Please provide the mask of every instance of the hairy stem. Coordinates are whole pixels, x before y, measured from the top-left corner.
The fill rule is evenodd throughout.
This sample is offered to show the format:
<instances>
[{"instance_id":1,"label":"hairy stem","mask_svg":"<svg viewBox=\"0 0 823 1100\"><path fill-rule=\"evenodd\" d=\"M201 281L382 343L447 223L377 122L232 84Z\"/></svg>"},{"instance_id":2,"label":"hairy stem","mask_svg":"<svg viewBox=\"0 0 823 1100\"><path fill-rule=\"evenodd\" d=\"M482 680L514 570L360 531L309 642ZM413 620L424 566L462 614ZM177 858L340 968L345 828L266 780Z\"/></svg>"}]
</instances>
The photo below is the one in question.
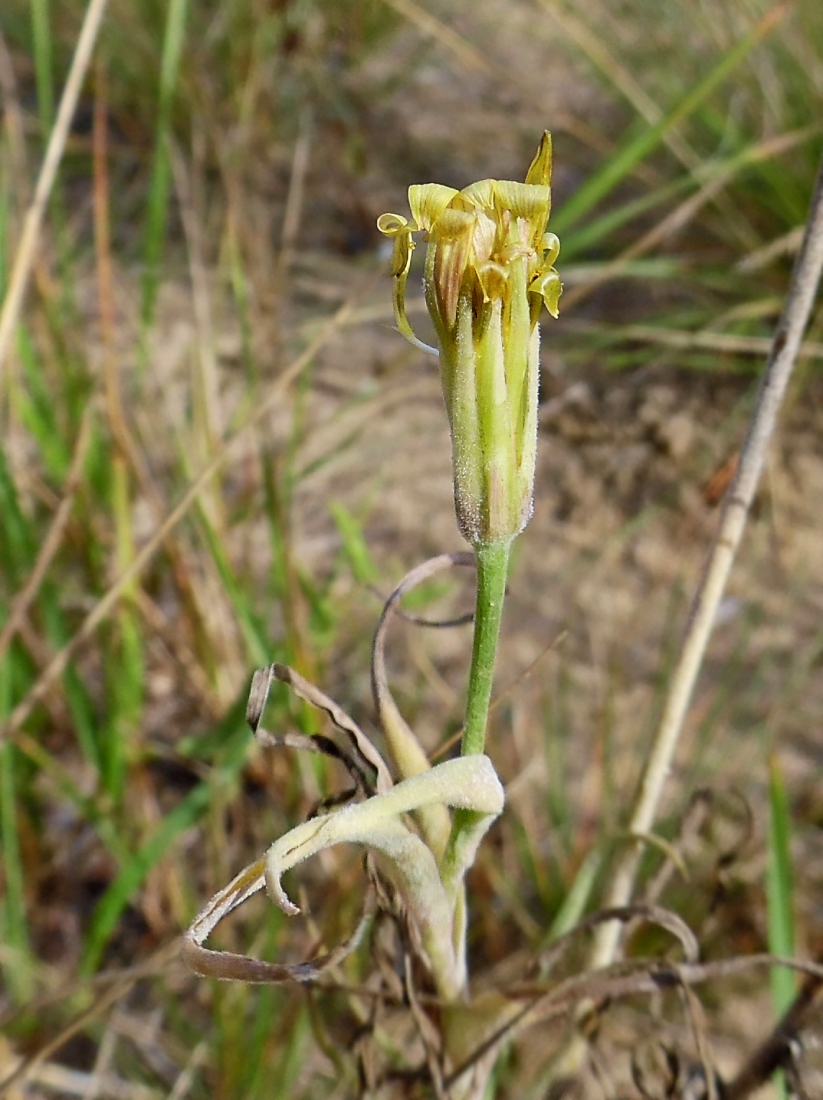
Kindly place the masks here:
<instances>
[{"instance_id":1,"label":"hairy stem","mask_svg":"<svg viewBox=\"0 0 823 1100\"><path fill-rule=\"evenodd\" d=\"M508 569L511 539L489 545L475 547L477 582L474 640L467 701L466 717L461 749L462 756L483 754ZM465 903L463 879L475 855L481 817L469 809L455 808L453 815L451 831L440 864L441 877L448 896L452 913L456 916ZM465 920L457 920L454 926L454 948L460 974L465 982L467 975L465 953Z\"/></svg>"},{"instance_id":2,"label":"hairy stem","mask_svg":"<svg viewBox=\"0 0 823 1100\"><path fill-rule=\"evenodd\" d=\"M511 540L475 548L477 576L476 604L473 647L464 731L461 746L461 755L479 754L484 752L485 739L508 570Z\"/></svg>"}]
</instances>

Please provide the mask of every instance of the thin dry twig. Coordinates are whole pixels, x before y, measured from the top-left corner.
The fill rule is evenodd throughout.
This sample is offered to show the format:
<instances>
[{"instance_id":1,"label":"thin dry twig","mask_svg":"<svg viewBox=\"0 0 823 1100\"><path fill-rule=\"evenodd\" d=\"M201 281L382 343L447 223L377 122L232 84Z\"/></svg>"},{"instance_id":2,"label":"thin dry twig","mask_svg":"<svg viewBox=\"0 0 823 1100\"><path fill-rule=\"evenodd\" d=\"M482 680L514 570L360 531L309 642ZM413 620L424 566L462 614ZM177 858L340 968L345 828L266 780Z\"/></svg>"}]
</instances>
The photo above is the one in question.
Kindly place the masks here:
<instances>
[{"instance_id":1,"label":"thin dry twig","mask_svg":"<svg viewBox=\"0 0 823 1100\"><path fill-rule=\"evenodd\" d=\"M8 289L0 316L0 376L19 316L34 259L44 212L64 150L71 123L103 16L108 0L90 0L86 13L36 186L34 197L25 217L21 236L10 275Z\"/></svg>"},{"instance_id":2,"label":"thin dry twig","mask_svg":"<svg viewBox=\"0 0 823 1100\"><path fill-rule=\"evenodd\" d=\"M607 1003L628 997L657 994L669 990L681 990L705 983L727 980L754 970L777 965L805 975L811 983L820 983L823 978L823 965L760 953L701 963L688 960L682 963L646 958L611 965L597 972L586 970L563 979L546 989L544 983L508 987L502 992L513 1001L523 1001L523 1007L480 1045L466 1062L453 1071L447 1081L447 1087L461 1076L470 1064L504 1041L512 1041L530 1028L578 1011L583 1007ZM640 907L628 907L621 910L606 910L582 922L578 930L590 927L598 921L633 920Z\"/></svg>"},{"instance_id":3,"label":"thin dry twig","mask_svg":"<svg viewBox=\"0 0 823 1100\"><path fill-rule=\"evenodd\" d=\"M464 37L413 0L383 0L387 5L417 28L422 35L434 41L454 55L468 72L477 72L493 78L499 79L501 72L497 66L487 58L470 42Z\"/></svg>"},{"instance_id":4,"label":"thin dry twig","mask_svg":"<svg viewBox=\"0 0 823 1100\"><path fill-rule=\"evenodd\" d=\"M109 1008L114 1005L128 993L135 983L127 973L122 982L115 984L109 989L100 994L91 1006L80 1011L63 1027L59 1033L34 1052L22 1060L6 1078L0 1081L0 1096L4 1096L14 1083L29 1078L33 1072L74 1036Z\"/></svg>"},{"instance_id":5,"label":"thin dry twig","mask_svg":"<svg viewBox=\"0 0 823 1100\"><path fill-rule=\"evenodd\" d=\"M797 258L783 312L779 321L753 419L741 453L739 465L725 501L718 532L693 603L679 661L671 680L663 716L652 746L629 827L630 833L638 837L651 831L697 677L762 470L767 449L817 292L823 266L823 165L821 161L803 243ZM631 897L640 860L641 846L637 843L627 848L617 863L606 902L608 907L624 906ZM613 922L603 926L596 937L592 961L594 968L607 965L615 958L621 927Z\"/></svg>"},{"instance_id":6,"label":"thin dry twig","mask_svg":"<svg viewBox=\"0 0 823 1100\"><path fill-rule=\"evenodd\" d=\"M762 356L768 354L773 341L768 337L743 336L728 332L719 332L707 329L694 331L660 328L650 325L621 325L617 330L612 326L601 325L582 320L578 322L565 322L568 332L578 331L587 333L600 332L618 337L622 340L648 343L685 351L696 350L741 356ZM803 341L798 350L798 358L823 359L823 341Z\"/></svg>"},{"instance_id":7,"label":"thin dry twig","mask_svg":"<svg viewBox=\"0 0 823 1100\"><path fill-rule=\"evenodd\" d=\"M0 1013L0 1033L7 1033L11 1025L27 1013L43 1014L46 1009L57 1004L66 1004L79 994L94 996L100 989L104 992L110 987L126 983L129 990L139 981L153 979L167 972L169 965L179 957L180 937L174 940L163 944L154 951L145 962L122 968L104 970L82 978L74 977L64 982L59 982L56 972L48 975L50 983L46 989L31 999L23 1006L8 1007Z\"/></svg>"},{"instance_id":8,"label":"thin dry twig","mask_svg":"<svg viewBox=\"0 0 823 1100\"><path fill-rule=\"evenodd\" d=\"M822 978L811 976L805 981L794 1000L769 1036L755 1051L733 1080L724 1089L724 1100L744 1100L762 1086L780 1066L785 1066L791 1052L791 1045L804 1023L806 1015L817 999L823 986Z\"/></svg>"},{"instance_id":9,"label":"thin dry twig","mask_svg":"<svg viewBox=\"0 0 823 1100\"><path fill-rule=\"evenodd\" d=\"M177 142L171 141L170 146L170 161L180 208L181 221L186 241L198 346L197 369L194 375L194 406L197 431L196 439L200 457L205 458L212 452L223 433L223 416L221 412L219 377L215 347L211 300L205 253L205 243L202 229L205 219L198 207L197 167L190 169ZM209 512L213 520L216 510L209 500Z\"/></svg>"},{"instance_id":10,"label":"thin dry twig","mask_svg":"<svg viewBox=\"0 0 823 1100\"><path fill-rule=\"evenodd\" d=\"M313 114L311 106L303 106L298 122L298 134L294 149L291 172L284 213L281 234L281 243L276 268L277 273L281 278L287 273L294 259L304 204L306 179L309 170L312 144Z\"/></svg>"}]
</instances>

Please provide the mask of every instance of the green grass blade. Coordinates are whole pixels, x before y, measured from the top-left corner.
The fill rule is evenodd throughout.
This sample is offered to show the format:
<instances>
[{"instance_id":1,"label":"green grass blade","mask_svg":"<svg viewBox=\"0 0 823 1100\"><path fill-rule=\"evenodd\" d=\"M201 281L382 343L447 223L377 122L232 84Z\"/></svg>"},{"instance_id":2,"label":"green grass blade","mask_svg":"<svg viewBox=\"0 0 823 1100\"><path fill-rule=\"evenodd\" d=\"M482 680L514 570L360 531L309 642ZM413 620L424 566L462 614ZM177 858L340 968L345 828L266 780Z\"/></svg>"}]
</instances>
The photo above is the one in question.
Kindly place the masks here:
<instances>
[{"instance_id":1,"label":"green grass blade","mask_svg":"<svg viewBox=\"0 0 823 1100\"><path fill-rule=\"evenodd\" d=\"M552 230L560 234L568 227L580 221L592 208L613 191L616 186L661 143L665 135L699 108L718 85L722 83L775 25L775 20L765 17L738 43L726 52L709 74L657 123L644 129L626 142L603 167L588 179L552 218Z\"/></svg>"},{"instance_id":2,"label":"green grass blade","mask_svg":"<svg viewBox=\"0 0 823 1100\"><path fill-rule=\"evenodd\" d=\"M555 916L548 931L545 942L548 944L571 930L581 919L591 898L603 864L602 851L593 848L584 858L567 895Z\"/></svg>"},{"instance_id":3,"label":"green grass blade","mask_svg":"<svg viewBox=\"0 0 823 1100\"><path fill-rule=\"evenodd\" d=\"M379 571L365 539L362 525L355 516L338 501L332 501L329 506L330 511L342 540L343 553L349 564L358 583L364 585L375 584L379 577Z\"/></svg>"},{"instance_id":4,"label":"green grass blade","mask_svg":"<svg viewBox=\"0 0 823 1100\"><path fill-rule=\"evenodd\" d=\"M284 1096L295 1096L299 1077L304 1067L309 1045L312 1039L311 1022L305 999L295 1007L293 994L289 994L292 1006L287 1025L283 1030L282 1040L276 1043L277 1061L275 1069L271 1065L271 1059L259 1059L254 1067L255 1072L250 1087L251 1096L266 1100L271 1096L271 1082L273 1074ZM270 1028L268 1035L268 1045L270 1052L274 1045L271 1040L274 1033ZM274 989L269 986L266 991L274 1003ZM259 1050L264 1051L263 1035L259 1034ZM265 1022L265 1017L259 1009L257 1017L261 1024ZM282 1020L277 1026L282 1029Z\"/></svg>"},{"instance_id":5,"label":"green grass blade","mask_svg":"<svg viewBox=\"0 0 823 1100\"><path fill-rule=\"evenodd\" d=\"M35 545L26 519L21 510L16 486L12 478L4 450L0 446L0 566L10 582L15 588L21 585L30 566L34 559Z\"/></svg>"},{"instance_id":6,"label":"green grass blade","mask_svg":"<svg viewBox=\"0 0 823 1100\"><path fill-rule=\"evenodd\" d=\"M188 0L171 0L168 8L162 53L154 153L144 240L144 261L146 266L142 289L141 318L145 326L150 325L160 273L160 264L165 239L171 181L170 143L172 134L172 109L176 92L188 10Z\"/></svg>"},{"instance_id":7,"label":"green grass blade","mask_svg":"<svg viewBox=\"0 0 823 1100\"><path fill-rule=\"evenodd\" d=\"M140 620L133 600L137 587L136 579L125 591L117 611L115 633L111 646L106 648L107 734L102 735L100 743L104 786L117 806L121 806L127 778L128 758L135 759L140 753L139 739L145 691L146 674ZM109 476L112 509L115 519L117 568L121 573L132 563L135 553L134 533L132 527L132 504L128 472L119 454L113 462Z\"/></svg>"},{"instance_id":8,"label":"green grass blade","mask_svg":"<svg viewBox=\"0 0 823 1100\"><path fill-rule=\"evenodd\" d=\"M21 326L18 332L18 352L24 373L26 385L23 391L15 395L16 412L22 422L31 433L37 443L40 455L48 475L60 483L64 480L71 458L70 448L66 446L63 433L56 419L57 409L70 404L70 380L66 371L61 377L62 391L56 395L52 379L45 372L43 363L37 353L30 333Z\"/></svg>"},{"instance_id":9,"label":"green grass blade","mask_svg":"<svg viewBox=\"0 0 823 1100\"><path fill-rule=\"evenodd\" d=\"M37 107L42 139L45 144L54 119L54 82L53 53L50 20L50 0L31 0L31 14L32 46L37 94Z\"/></svg>"},{"instance_id":10,"label":"green grass blade","mask_svg":"<svg viewBox=\"0 0 823 1100\"><path fill-rule=\"evenodd\" d=\"M562 241L563 253L566 260L573 259L583 252L595 248L624 226L666 203L671 199L683 194L692 186L692 181L687 177L682 177L655 191L651 191L587 221L575 228L566 231Z\"/></svg>"},{"instance_id":11,"label":"green grass blade","mask_svg":"<svg viewBox=\"0 0 823 1100\"><path fill-rule=\"evenodd\" d=\"M776 756L772 755L769 761L769 822L767 880L768 925L769 951L777 955L791 958L795 949L793 906L793 878L790 848L791 824L788 797L783 774ZM794 973L783 968L774 968L771 976L773 999L776 1011L781 1014L789 1007L795 995L796 983Z\"/></svg>"},{"instance_id":12,"label":"green grass blade","mask_svg":"<svg viewBox=\"0 0 823 1100\"><path fill-rule=\"evenodd\" d=\"M89 975L97 969L106 946L129 900L140 886L149 872L163 857L180 834L195 823L208 807L211 796L211 787L203 782L187 795L175 809L165 817L160 825L122 867L98 905L86 938L84 954L80 970L81 974Z\"/></svg>"},{"instance_id":13,"label":"green grass blade","mask_svg":"<svg viewBox=\"0 0 823 1100\"><path fill-rule=\"evenodd\" d=\"M106 736L105 731L101 732L95 712L95 708L82 679L73 663L66 668L61 680L69 710L73 730L87 760L93 765L99 776L103 772L104 754L100 742ZM52 584L43 584L38 602L45 624L48 638L54 651L58 651L68 644L71 636L60 605L58 592Z\"/></svg>"},{"instance_id":14,"label":"green grass blade","mask_svg":"<svg viewBox=\"0 0 823 1100\"><path fill-rule=\"evenodd\" d=\"M193 789L163 820L153 833L144 840L139 849L123 862L117 875L98 904L86 937L81 970L83 974L93 973L98 966L106 946L129 900L139 888L149 871L159 862L182 833L196 822L207 811L212 799L212 784L204 781ZM242 722L245 711L245 695L218 725L216 741L219 746L220 764L216 766L221 782L228 782L236 776L244 762L248 745L248 731Z\"/></svg>"},{"instance_id":15,"label":"green grass blade","mask_svg":"<svg viewBox=\"0 0 823 1100\"><path fill-rule=\"evenodd\" d=\"M34 563L37 547L37 537L33 522L29 522L20 505L17 490L6 462L4 452L0 448L0 570L15 588L20 588ZM74 728L87 759L98 769L100 764L94 721L94 709L83 684L73 665L69 665L62 677L62 681ZM56 652L69 641L69 633L60 601L59 589L51 582L45 581L41 587L36 604L52 649Z\"/></svg>"},{"instance_id":16,"label":"green grass blade","mask_svg":"<svg viewBox=\"0 0 823 1100\"><path fill-rule=\"evenodd\" d=\"M31 985L34 975L30 964L30 954L25 893L25 878L18 825L18 773L17 748L11 743L5 743L0 749L0 851L2 855L4 890L0 911L0 938L4 947L3 969L8 987L18 1001L24 999L31 994ZM8 714L8 660L0 663L0 706L0 715Z\"/></svg>"},{"instance_id":17,"label":"green grass blade","mask_svg":"<svg viewBox=\"0 0 823 1100\"><path fill-rule=\"evenodd\" d=\"M243 589L239 578L233 569L224 547L208 516L206 508L199 508L198 515L210 553L225 589L253 662L258 665L266 665L270 659L271 640L268 636L264 622L253 612L251 599Z\"/></svg>"}]
</instances>

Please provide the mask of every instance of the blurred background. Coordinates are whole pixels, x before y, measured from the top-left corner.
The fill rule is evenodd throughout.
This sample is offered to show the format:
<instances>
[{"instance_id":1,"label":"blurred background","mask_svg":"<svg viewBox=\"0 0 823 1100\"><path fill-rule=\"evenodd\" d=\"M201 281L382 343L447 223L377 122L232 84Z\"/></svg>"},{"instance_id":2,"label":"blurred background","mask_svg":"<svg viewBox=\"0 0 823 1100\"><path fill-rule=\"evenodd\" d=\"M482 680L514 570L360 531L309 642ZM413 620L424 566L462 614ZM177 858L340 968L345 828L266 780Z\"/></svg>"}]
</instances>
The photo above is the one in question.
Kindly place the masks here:
<instances>
[{"instance_id":1,"label":"blurred background","mask_svg":"<svg viewBox=\"0 0 823 1100\"><path fill-rule=\"evenodd\" d=\"M584 0L140 0L109 0L47 203L25 298L0 361L0 1075L11 1097L343 1097L357 1094L354 1042L365 1023L345 995L211 983L190 976L176 958L176 939L208 897L340 782L341 775L253 745L243 718L251 671L274 660L292 664L370 729L369 649L382 598L422 558L462 546L453 516L449 440L435 365L393 330L387 250L374 222L385 210L405 214L408 184L523 177L544 129L553 131L555 161L551 229L560 236L561 319L543 321L540 455L535 517L516 547L490 748L509 790L509 809L488 840L473 877L473 967L491 983L521 973L531 957L597 905L653 732L693 591L742 440L801 234L823 144L823 8L818 0ZM819 309L807 338L669 787L660 833L679 850L685 876L650 853L644 886L692 924L708 959L769 950L812 958L823 949L822 741L823 335ZM78 0L5 0L0 18L0 293L4 296L86 10ZM356 917L363 880L357 855L335 855L302 868L292 892L305 891L311 919L288 921L262 898L235 917L219 942L240 952L297 960L345 936ZM433 754L460 729L470 628L434 632L400 623L389 654L398 702ZM794 978L752 970L702 996L721 1072L735 1073L793 994ZM629 1064L640 1035L690 1060L696 1044L681 1002L663 1004L637 999L605 1019L597 1040L608 1053L585 1096L633 1096ZM544 1097L550 1053L565 1036L562 1026L510 1054L499 1095ZM320 731L321 719L283 694L271 700L268 727ZM427 615L464 612L472 596L461 578L425 590ZM345 981L365 981L369 956L353 960ZM636 944L645 953L671 949L663 935ZM413 277L411 319L427 327Z\"/></svg>"}]
</instances>

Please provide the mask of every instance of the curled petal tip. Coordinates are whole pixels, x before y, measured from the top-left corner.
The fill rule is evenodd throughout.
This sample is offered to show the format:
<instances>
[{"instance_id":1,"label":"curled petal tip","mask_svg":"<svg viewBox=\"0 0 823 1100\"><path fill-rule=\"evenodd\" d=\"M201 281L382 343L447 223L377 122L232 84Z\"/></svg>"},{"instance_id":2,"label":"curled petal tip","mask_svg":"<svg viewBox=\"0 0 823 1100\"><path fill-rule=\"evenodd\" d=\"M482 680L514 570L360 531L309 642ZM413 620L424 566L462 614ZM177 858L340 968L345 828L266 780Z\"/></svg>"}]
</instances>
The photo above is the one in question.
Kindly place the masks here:
<instances>
[{"instance_id":1,"label":"curled petal tip","mask_svg":"<svg viewBox=\"0 0 823 1100\"><path fill-rule=\"evenodd\" d=\"M405 230L408 225L408 219L400 215L389 212L381 215L377 220L377 228L383 234L391 237Z\"/></svg>"},{"instance_id":2,"label":"curled petal tip","mask_svg":"<svg viewBox=\"0 0 823 1100\"><path fill-rule=\"evenodd\" d=\"M559 299L562 292L562 284L558 274L554 269L550 269L537 277L531 284L529 288L530 293L538 295L542 298L547 310L553 318L557 318L559 314Z\"/></svg>"}]
</instances>

